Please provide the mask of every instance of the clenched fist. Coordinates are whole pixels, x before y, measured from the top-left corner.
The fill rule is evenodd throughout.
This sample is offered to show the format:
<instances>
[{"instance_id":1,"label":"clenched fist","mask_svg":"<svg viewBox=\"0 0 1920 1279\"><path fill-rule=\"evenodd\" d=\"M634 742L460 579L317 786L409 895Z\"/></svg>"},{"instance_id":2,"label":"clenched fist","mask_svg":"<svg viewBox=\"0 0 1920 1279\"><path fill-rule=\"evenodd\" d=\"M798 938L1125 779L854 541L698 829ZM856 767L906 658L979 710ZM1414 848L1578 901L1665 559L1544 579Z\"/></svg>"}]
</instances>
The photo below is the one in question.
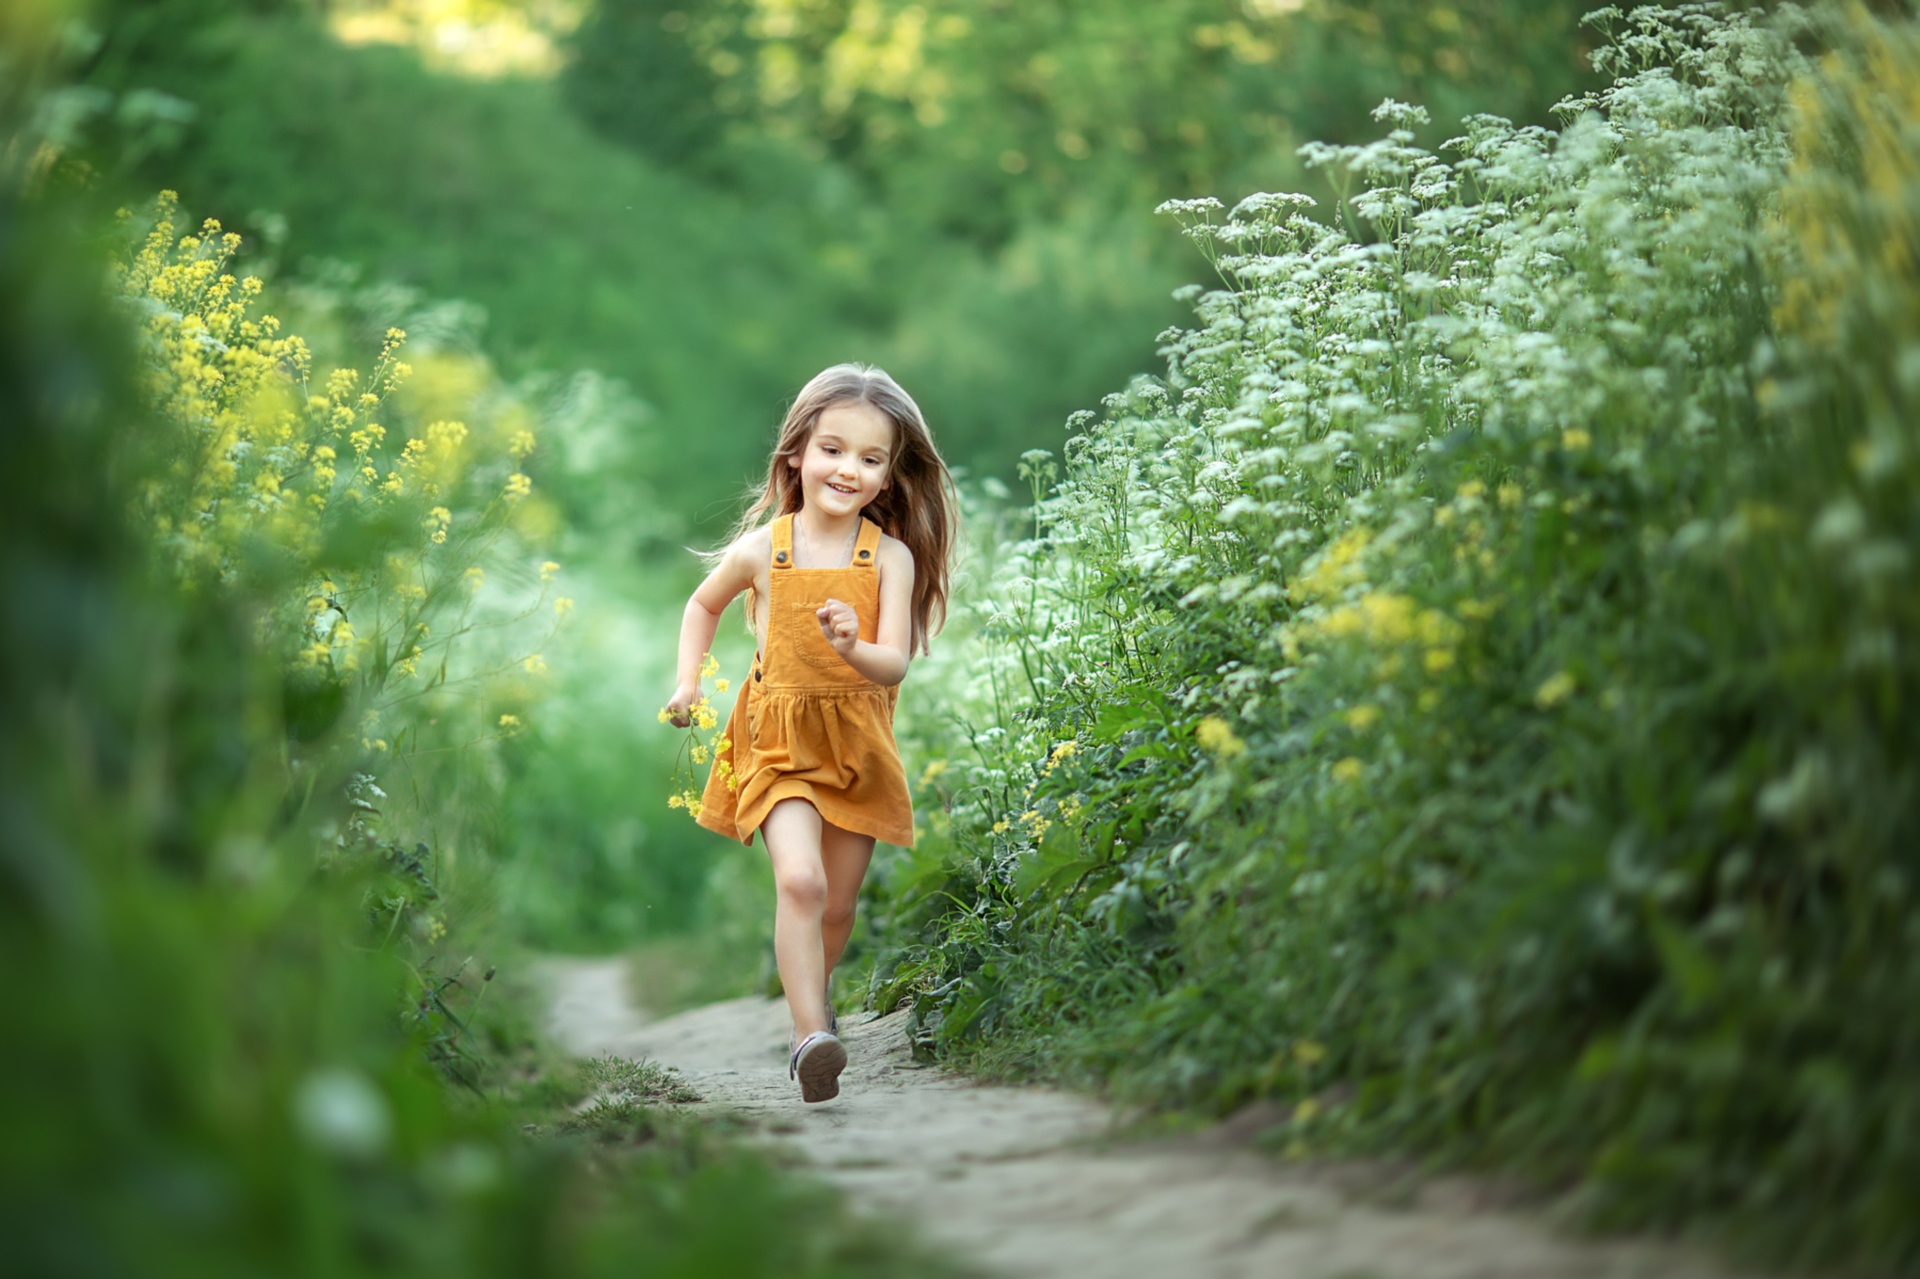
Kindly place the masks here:
<instances>
[{"instance_id":1,"label":"clenched fist","mask_svg":"<svg viewBox=\"0 0 1920 1279\"><path fill-rule=\"evenodd\" d=\"M835 650L844 658L850 657L858 641L859 619L854 607L836 599L830 599L815 612L823 635Z\"/></svg>"}]
</instances>

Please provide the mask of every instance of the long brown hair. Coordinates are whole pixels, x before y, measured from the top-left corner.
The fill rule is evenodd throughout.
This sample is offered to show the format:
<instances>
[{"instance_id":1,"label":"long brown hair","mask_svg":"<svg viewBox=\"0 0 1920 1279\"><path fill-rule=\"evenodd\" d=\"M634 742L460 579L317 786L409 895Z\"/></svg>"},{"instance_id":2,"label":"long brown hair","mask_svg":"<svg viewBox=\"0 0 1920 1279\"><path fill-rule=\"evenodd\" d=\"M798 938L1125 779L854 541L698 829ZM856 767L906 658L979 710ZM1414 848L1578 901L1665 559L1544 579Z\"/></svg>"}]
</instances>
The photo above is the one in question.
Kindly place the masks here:
<instances>
[{"instance_id":1,"label":"long brown hair","mask_svg":"<svg viewBox=\"0 0 1920 1279\"><path fill-rule=\"evenodd\" d=\"M912 554L916 572L911 604L912 628L910 651L929 652L929 640L945 621L950 588L949 561L956 537L957 507L951 477L916 402L883 370L860 363L844 363L824 369L803 387L788 410L780 429L765 484L736 526L731 541L757 529L764 521L800 511L804 501L798 472L789 460L800 458L822 413L829 408L857 403L869 405L886 416L896 428L886 487L863 513L885 533L903 542ZM750 589L747 605L750 625L757 606Z\"/></svg>"}]
</instances>

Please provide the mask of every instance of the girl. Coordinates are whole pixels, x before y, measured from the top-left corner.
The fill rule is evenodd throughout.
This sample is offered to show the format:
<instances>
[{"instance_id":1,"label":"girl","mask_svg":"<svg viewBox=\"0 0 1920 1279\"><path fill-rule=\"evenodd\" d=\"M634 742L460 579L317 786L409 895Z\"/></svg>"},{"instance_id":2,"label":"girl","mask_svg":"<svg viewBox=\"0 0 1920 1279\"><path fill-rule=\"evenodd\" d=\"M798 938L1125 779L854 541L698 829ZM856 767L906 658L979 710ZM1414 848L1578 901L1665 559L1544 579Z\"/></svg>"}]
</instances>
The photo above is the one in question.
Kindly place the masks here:
<instances>
[{"instance_id":1,"label":"girl","mask_svg":"<svg viewBox=\"0 0 1920 1279\"><path fill-rule=\"evenodd\" d=\"M762 830L776 881L775 958L793 1020L789 1067L807 1103L834 1098L847 1057L827 995L829 977L849 938L859 890L877 840L910 847L914 833L910 800L891 726L897 687L945 614L954 519L951 480L917 405L886 372L845 363L825 370L804 386L782 425L763 490L685 609L679 644L677 687L667 709L681 727L700 693L700 669L726 605L744 591L758 650L720 741L698 815L699 824L748 844Z\"/></svg>"}]
</instances>

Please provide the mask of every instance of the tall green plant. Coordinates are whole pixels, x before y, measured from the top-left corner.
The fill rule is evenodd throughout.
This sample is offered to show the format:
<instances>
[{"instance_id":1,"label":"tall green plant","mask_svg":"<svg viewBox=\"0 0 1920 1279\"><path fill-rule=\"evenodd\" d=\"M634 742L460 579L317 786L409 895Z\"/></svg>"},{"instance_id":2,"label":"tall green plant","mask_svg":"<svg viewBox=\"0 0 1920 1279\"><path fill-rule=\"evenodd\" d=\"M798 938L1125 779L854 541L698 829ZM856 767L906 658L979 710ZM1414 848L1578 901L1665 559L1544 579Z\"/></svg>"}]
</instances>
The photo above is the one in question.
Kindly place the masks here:
<instances>
[{"instance_id":1,"label":"tall green plant","mask_svg":"<svg viewBox=\"0 0 1920 1279\"><path fill-rule=\"evenodd\" d=\"M1337 227L1305 217L1296 195L1171 203L1226 285L1195 297L1200 325L1165 337L1169 367L1083 420L1053 496L1035 500L1036 535L1002 553L945 696L917 714L934 838L894 872L895 964L881 970L883 1000L913 993L929 1042L977 1063L1103 1081L1136 1100L1224 1109L1266 1095L1292 1103L1286 1143L1414 1143L1580 1182L1607 1219L1676 1222L1731 1213L1757 1248L1913 1267L1920 1240L1893 1205L1911 1199L1920 1162L1900 1063L1911 1048L1894 1012L1920 989L1901 938L1911 926L1913 623L1912 436L1896 371L1915 348L1904 234L1914 169L1909 22L1756 17L1693 5L1596 13L1608 88L1566 102L1558 132L1472 116L1444 159L1415 145L1420 109L1387 102L1378 143L1305 149L1338 192ZM1834 48L1819 73L1794 50L1796 37Z\"/></svg>"}]
</instances>

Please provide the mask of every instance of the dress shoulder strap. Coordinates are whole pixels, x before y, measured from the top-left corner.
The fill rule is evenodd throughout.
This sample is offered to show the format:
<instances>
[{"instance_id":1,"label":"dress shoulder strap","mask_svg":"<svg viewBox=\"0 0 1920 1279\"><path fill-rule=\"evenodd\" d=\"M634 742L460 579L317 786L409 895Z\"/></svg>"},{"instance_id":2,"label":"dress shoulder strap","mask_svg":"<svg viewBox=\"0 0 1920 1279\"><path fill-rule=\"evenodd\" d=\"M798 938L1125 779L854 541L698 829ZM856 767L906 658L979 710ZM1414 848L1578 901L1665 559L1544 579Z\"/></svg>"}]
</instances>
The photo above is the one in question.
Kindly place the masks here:
<instances>
[{"instance_id":1,"label":"dress shoulder strap","mask_svg":"<svg viewBox=\"0 0 1920 1279\"><path fill-rule=\"evenodd\" d=\"M792 514L777 517L770 526L772 545L771 566L776 569L793 567L794 555L792 544Z\"/></svg>"},{"instance_id":2,"label":"dress shoulder strap","mask_svg":"<svg viewBox=\"0 0 1920 1279\"><path fill-rule=\"evenodd\" d=\"M874 568L877 564L878 551L882 534L877 524L863 517L859 534L855 546L851 567L860 568Z\"/></svg>"}]
</instances>

